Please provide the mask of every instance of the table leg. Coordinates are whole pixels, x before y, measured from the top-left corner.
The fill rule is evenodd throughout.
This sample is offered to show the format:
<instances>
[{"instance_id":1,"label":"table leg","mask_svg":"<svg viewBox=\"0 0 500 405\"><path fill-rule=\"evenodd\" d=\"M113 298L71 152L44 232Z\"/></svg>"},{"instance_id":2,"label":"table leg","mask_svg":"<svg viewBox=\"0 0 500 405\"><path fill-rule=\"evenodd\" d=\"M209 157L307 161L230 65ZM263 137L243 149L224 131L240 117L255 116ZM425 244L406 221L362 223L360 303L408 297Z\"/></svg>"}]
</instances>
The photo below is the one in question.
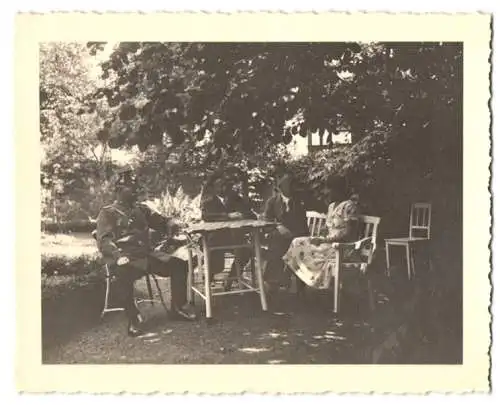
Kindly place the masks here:
<instances>
[{"instance_id":1,"label":"table leg","mask_svg":"<svg viewBox=\"0 0 500 405\"><path fill-rule=\"evenodd\" d=\"M415 260L415 248L410 245L409 252L410 250L411 260L412 278L415 278L416 271Z\"/></svg>"},{"instance_id":2,"label":"table leg","mask_svg":"<svg viewBox=\"0 0 500 405\"><path fill-rule=\"evenodd\" d=\"M251 280L251 284L254 289L256 285L256 281L255 276L256 278L255 271L255 259L254 255L252 255L250 264Z\"/></svg>"},{"instance_id":3,"label":"table leg","mask_svg":"<svg viewBox=\"0 0 500 405\"><path fill-rule=\"evenodd\" d=\"M390 245L387 241L386 244L386 266L387 264L386 274L389 278L390 276L390 256L389 252L390 248Z\"/></svg>"},{"instance_id":4,"label":"table leg","mask_svg":"<svg viewBox=\"0 0 500 405\"><path fill-rule=\"evenodd\" d=\"M254 247L256 259L255 268L260 296L262 308L263 311L267 311L267 302L265 294L263 275L262 254L260 238L260 233L259 229L253 229L253 237Z\"/></svg>"},{"instance_id":5,"label":"table leg","mask_svg":"<svg viewBox=\"0 0 500 405\"><path fill-rule=\"evenodd\" d=\"M205 297L206 317L211 319L212 315L212 298L210 280L210 270L209 249L206 235L202 235L202 241L204 257L204 275Z\"/></svg>"},{"instance_id":6,"label":"table leg","mask_svg":"<svg viewBox=\"0 0 500 405\"><path fill-rule=\"evenodd\" d=\"M235 254L234 262L238 284L238 288L241 290L245 287L244 286L242 282L242 267L240 262L239 259L238 251L236 251Z\"/></svg>"},{"instance_id":7,"label":"table leg","mask_svg":"<svg viewBox=\"0 0 500 405\"><path fill-rule=\"evenodd\" d=\"M335 253L335 266L333 270L334 282L334 296L333 311L334 313L338 313L339 306L340 290L340 267L341 265L340 260L341 256L340 251L338 248Z\"/></svg>"},{"instance_id":8,"label":"table leg","mask_svg":"<svg viewBox=\"0 0 500 405\"><path fill-rule=\"evenodd\" d=\"M430 244L429 242L427 245L427 250L428 264L428 268L429 274L431 274L433 273L432 258L432 254Z\"/></svg>"},{"instance_id":9,"label":"table leg","mask_svg":"<svg viewBox=\"0 0 500 405\"><path fill-rule=\"evenodd\" d=\"M192 286L193 288L194 280L194 269L193 262L192 249L188 247L188 279L187 286L188 290L187 293L188 301L190 304L194 304L194 296Z\"/></svg>"},{"instance_id":10,"label":"table leg","mask_svg":"<svg viewBox=\"0 0 500 405\"><path fill-rule=\"evenodd\" d=\"M154 300L152 288L151 283L150 274L146 274L146 283L149 296L150 304L152 306L154 306Z\"/></svg>"},{"instance_id":11,"label":"table leg","mask_svg":"<svg viewBox=\"0 0 500 405\"><path fill-rule=\"evenodd\" d=\"M408 275L408 279L411 280L412 276L411 263L411 254L410 245L408 244L406 244L406 248L407 264Z\"/></svg>"}]
</instances>

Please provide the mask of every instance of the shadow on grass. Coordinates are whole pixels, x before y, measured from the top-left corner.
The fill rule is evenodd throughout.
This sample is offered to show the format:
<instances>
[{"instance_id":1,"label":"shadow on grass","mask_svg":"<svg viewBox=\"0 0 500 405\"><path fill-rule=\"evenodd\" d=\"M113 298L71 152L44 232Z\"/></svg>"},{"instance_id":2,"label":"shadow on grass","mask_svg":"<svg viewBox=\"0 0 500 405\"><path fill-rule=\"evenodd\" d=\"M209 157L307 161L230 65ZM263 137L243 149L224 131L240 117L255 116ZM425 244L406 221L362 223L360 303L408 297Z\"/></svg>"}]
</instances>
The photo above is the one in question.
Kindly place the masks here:
<instances>
[{"instance_id":1,"label":"shadow on grass","mask_svg":"<svg viewBox=\"0 0 500 405\"><path fill-rule=\"evenodd\" d=\"M100 314L102 309L104 293L104 282L95 281L75 289L68 290L66 293L42 300L42 348L44 352L52 347L63 344L69 341L77 335L100 323Z\"/></svg>"},{"instance_id":2,"label":"shadow on grass","mask_svg":"<svg viewBox=\"0 0 500 405\"><path fill-rule=\"evenodd\" d=\"M314 296L306 303L297 301L294 295L283 293L270 299L270 311L266 313L261 310L258 295L220 297L214 301L215 319L210 322L203 318L201 303L196 304L202 318L195 322L169 321L160 305L152 307L147 303L141 307L148 320L149 335L138 339L129 338L124 334L125 325L124 318L118 314L109 314L101 324L99 317L103 293L99 285L94 285L94 289L85 289L59 302L47 303L44 307L44 363L85 363L97 364L136 363L159 364L301 364L360 363L364 361L359 354L359 342L366 336L368 324L353 317L340 321Z\"/></svg>"},{"instance_id":3,"label":"shadow on grass","mask_svg":"<svg viewBox=\"0 0 500 405\"><path fill-rule=\"evenodd\" d=\"M383 292L384 281L378 280L378 304L375 313L364 312L364 302L358 296L346 293L341 299L343 311L336 316L331 312L332 294L307 290L306 300L298 300L295 295L284 292L269 297L269 309L267 313L261 310L259 296L253 294L218 297L214 300L214 320L210 322L203 318L203 310L200 300L196 304L201 317L197 322L172 321L167 318L161 305L142 304L141 309L148 320L149 335L134 339L126 336L124 314L110 314L101 322L100 315L104 294L103 284L95 283L51 302L47 300L43 306L43 332L44 364L117 364L122 363L167 364L366 364L372 361L373 348L380 344L393 330L406 321L404 312L398 311L398 305L390 304ZM451 340L441 339L441 344L425 346L417 339L413 339L410 332L410 338L394 353L381 359L378 363L393 364L456 364L461 347L453 347ZM392 287L400 290L400 297L405 298L405 286ZM442 353L442 348L449 349L447 353Z\"/></svg>"}]
</instances>

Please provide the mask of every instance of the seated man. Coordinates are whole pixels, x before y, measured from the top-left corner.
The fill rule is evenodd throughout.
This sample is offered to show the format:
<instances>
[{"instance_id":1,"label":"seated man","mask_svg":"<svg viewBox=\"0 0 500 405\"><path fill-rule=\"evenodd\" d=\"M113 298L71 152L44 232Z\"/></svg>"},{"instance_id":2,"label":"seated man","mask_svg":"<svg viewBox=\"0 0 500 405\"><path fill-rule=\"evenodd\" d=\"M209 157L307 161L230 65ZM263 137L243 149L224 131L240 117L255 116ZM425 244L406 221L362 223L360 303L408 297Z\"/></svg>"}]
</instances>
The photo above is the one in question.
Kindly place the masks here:
<instances>
[{"instance_id":1,"label":"seated man","mask_svg":"<svg viewBox=\"0 0 500 405\"><path fill-rule=\"evenodd\" d=\"M221 174L215 173L210 177L205 186L204 193L201 204L202 218L205 221L220 221L234 219L257 219L251 208L249 201L235 191L232 183L224 184ZM209 244L213 245L242 244L245 242L245 235L235 230L230 231L222 231L212 234L209 240ZM232 280L236 274L236 267L239 263L240 268L243 269L249 261L251 257L251 251L248 249L238 249L235 253L235 260L232 265L228 278L225 284L225 291L230 290L232 286ZM224 270L224 251L213 251L210 256L211 277Z\"/></svg>"},{"instance_id":2,"label":"seated man","mask_svg":"<svg viewBox=\"0 0 500 405\"><path fill-rule=\"evenodd\" d=\"M297 237L310 235L307 223L306 211L303 204L294 194L294 188L293 179L288 175L284 175L279 180L277 189L275 194L268 199L266 203L263 216L265 220L278 222L279 224L274 231L272 231L268 238L268 247L267 262L264 275L269 290L273 291L278 288L280 284L288 284L290 275L290 272L283 273L284 266L283 257L287 251L293 239ZM299 283L299 288L303 287Z\"/></svg>"},{"instance_id":3,"label":"seated man","mask_svg":"<svg viewBox=\"0 0 500 405\"><path fill-rule=\"evenodd\" d=\"M164 277L171 277L171 311L181 319L192 320L196 318L193 310L187 303L187 282L188 266L187 262L176 257L165 255L160 259L154 256L150 245L149 234L149 228L168 233L176 233L177 227L174 220L165 218L144 205L137 204L137 183L130 168L126 168L119 175L115 185L116 193L116 201L110 205L102 208L97 219L96 237L99 250L106 261L116 273L118 288L123 294L123 304L128 321L128 335L133 336L138 336L144 333L142 329L143 321L134 299L134 282L148 272Z\"/></svg>"}]
</instances>

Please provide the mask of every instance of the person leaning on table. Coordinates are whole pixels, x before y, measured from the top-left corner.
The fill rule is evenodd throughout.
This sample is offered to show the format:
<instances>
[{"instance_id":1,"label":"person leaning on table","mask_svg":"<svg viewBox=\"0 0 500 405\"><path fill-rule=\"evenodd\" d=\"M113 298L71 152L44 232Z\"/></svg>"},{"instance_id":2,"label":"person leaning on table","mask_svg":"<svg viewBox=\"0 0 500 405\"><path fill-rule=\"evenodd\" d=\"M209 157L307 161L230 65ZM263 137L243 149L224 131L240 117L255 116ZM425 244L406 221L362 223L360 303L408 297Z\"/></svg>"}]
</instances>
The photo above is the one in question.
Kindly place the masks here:
<instances>
[{"instance_id":1,"label":"person leaning on table","mask_svg":"<svg viewBox=\"0 0 500 405\"><path fill-rule=\"evenodd\" d=\"M214 221L222 221L244 219L256 219L256 215L252 211L249 201L243 196L234 190L234 183L228 180L224 181L223 176L221 172L215 172L208 179L205 185L201 203L202 219L207 222ZM245 233L237 230L223 230L210 234L208 243L215 246L220 245L245 244ZM235 258L228 276L224 284L224 289L227 291L231 290L238 264L242 270L248 264L251 258L251 251L247 249L243 248L235 250ZM211 282L213 281L214 275L224 271L224 251L218 250L210 252L210 272Z\"/></svg>"},{"instance_id":2,"label":"person leaning on table","mask_svg":"<svg viewBox=\"0 0 500 405\"><path fill-rule=\"evenodd\" d=\"M107 264L111 266L112 271L116 274L118 291L122 292L122 300L128 322L128 327L127 331L130 336L139 336L143 334L144 321L134 299L134 282L148 273L156 274L162 277L171 277L172 312L175 317L185 320L192 320L196 318L194 311L187 303L187 282L188 266L187 261L170 255L163 255L161 259L153 255L153 251L150 245L149 228L168 234L175 234L179 228L174 219L166 218L143 204L137 204L137 194L138 186L132 167L127 167L118 172L115 184L116 199L112 204L102 208L97 219L96 237L99 250Z\"/></svg>"}]
</instances>

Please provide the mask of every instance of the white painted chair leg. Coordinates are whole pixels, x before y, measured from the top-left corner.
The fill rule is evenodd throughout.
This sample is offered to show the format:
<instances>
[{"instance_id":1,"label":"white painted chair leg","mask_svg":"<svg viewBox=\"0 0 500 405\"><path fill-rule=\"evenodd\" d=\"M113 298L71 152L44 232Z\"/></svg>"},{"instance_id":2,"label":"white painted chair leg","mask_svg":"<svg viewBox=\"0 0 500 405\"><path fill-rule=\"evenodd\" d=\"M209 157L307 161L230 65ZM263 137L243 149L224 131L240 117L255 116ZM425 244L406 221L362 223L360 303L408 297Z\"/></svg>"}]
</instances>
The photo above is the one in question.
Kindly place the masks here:
<instances>
[{"instance_id":1,"label":"white painted chair leg","mask_svg":"<svg viewBox=\"0 0 500 405\"><path fill-rule=\"evenodd\" d=\"M260 295L262 310L266 311L268 310L263 277L262 260L262 253L260 239L260 233L258 229L253 229L253 239L255 251L256 258L255 269Z\"/></svg>"},{"instance_id":2,"label":"white painted chair leg","mask_svg":"<svg viewBox=\"0 0 500 405\"><path fill-rule=\"evenodd\" d=\"M407 263L408 279L411 280L412 276L411 264L410 247L408 243L406 246L406 249Z\"/></svg>"},{"instance_id":3,"label":"white painted chair leg","mask_svg":"<svg viewBox=\"0 0 500 405\"><path fill-rule=\"evenodd\" d=\"M337 314L339 310L340 292L341 287L340 280L340 251L337 250L336 254L335 255L335 264L333 273L334 279L334 300L333 311L336 315Z\"/></svg>"},{"instance_id":4,"label":"white painted chair leg","mask_svg":"<svg viewBox=\"0 0 500 405\"><path fill-rule=\"evenodd\" d=\"M212 296L210 278L210 270L209 249L207 241L207 237L203 234L202 238L204 257L204 272L205 300L206 314L206 318L212 318Z\"/></svg>"},{"instance_id":5,"label":"white painted chair leg","mask_svg":"<svg viewBox=\"0 0 500 405\"><path fill-rule=\"evenodd\" d=\"M109 275L106 275L106 285L105 298L104 305L103 309L101 313L101 318L103 318L106 313L108 309L109 298L110 288L110 279Z\"/></svg>"},{"instance_id":6,"label":"white painted chair leg","mask_svg":"<svg viewBox=\"0 0 500 405\"><path fill-rule=\"evenodd\" d=\"M387 268L386 269L386 274L389 278L391 276L390 271L390 245L387 241L385 245L386 260L386 264Z\"/></svg>"},{"instance_id":7,"label":"white painted chair leg","mask_svg":"<svg viewBox=\"0 0 500 405\"><path fill-rule=\"evenodd\" d=\"M187 295L188 301L190 304L194 304L194 295L192 287L193 287L194 283L194 274L193 259L192 252L191 248L188 248L188 270L187 291Z\"/></svg>"}]
</instances>

